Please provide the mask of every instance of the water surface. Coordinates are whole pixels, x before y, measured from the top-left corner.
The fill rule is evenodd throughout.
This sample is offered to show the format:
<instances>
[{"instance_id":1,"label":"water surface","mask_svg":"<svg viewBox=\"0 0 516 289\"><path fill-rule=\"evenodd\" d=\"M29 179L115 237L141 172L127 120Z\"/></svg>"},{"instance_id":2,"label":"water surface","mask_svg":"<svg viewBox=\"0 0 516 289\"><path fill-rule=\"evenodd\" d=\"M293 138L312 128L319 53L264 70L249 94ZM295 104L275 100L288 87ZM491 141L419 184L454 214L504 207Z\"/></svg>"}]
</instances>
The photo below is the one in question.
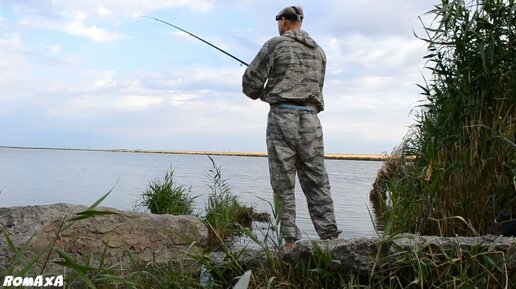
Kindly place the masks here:
<instances>
[{"instance_id":1,"label":"water surface","mask_svg":"<svg viewBox=\"0 0 516 289\"><path fill-rule=\"evenodd\" d=\"M202 212L210 192L207 174L213 166L208 156L147 153L25 149L0 148L0 207L25 205L49 204L62 202L77 204L90 205L106 192L113 190L102 206L131 210L142 192L146 190L150 182L155 179L162 179L168 168L174 169L174 179L178 184L191 187L192 195L196 196L196 211ZM330 180L338 225L343 232L342 238L373 236L375 232L368 208L373 212L368 195L377 172L383 162L373 161L325 160ZM221 167L223 176L242 203L255 206L259 210L270 212L270 206L268 202L272 202L272 192L269 181L267 157L212 156L217 166ZM298 225L307 238L318 238L308 215L306 201L298 183L296 190L297 218Z\"/></svg>"}]
</instances>

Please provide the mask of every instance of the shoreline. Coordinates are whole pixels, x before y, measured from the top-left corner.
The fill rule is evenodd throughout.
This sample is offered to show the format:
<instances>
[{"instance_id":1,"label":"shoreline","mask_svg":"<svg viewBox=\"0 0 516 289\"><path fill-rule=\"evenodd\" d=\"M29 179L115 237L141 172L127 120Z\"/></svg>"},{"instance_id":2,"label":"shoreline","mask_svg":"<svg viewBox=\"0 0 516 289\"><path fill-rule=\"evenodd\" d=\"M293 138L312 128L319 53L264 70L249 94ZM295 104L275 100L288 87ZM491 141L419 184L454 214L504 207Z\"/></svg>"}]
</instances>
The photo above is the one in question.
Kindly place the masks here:
<instances>
[{"instance_id":1,"label":"shoreline","mask_svg":"<svg viewBox=\"0 0 516 289\"><path fill-rule=\"evenodd\" d=\"M10 149L45 150L81 151L106 152L142 153L167 154L190 155L204 155L227 156L259 157L265 157L268 155L263 152L235 152L213 151L204 151L182 150L162 150L140 149L112 149L90 148L71 148L49 147L30 147L8 146L0 146L0 149ZM384 161L388 156L384 154L354 154L332 153L325 153L325 159L346 160Z\"/></svg>"}]
</instances>

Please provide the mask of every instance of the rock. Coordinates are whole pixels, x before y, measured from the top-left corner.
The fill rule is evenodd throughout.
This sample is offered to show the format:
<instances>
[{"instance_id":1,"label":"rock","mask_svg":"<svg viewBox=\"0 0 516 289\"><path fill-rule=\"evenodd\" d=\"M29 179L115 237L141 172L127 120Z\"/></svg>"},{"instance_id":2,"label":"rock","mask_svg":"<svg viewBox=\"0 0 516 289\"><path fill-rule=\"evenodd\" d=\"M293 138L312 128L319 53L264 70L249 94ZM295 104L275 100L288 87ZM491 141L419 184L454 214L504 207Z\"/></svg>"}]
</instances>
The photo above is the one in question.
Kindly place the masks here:
<instances>
[{"instance_id":1,"label":"rock","mask_svg":"<svg viewBox=\"0 0 516 289\"><path fill-rule=\"evenodd\" d=\"M187 250L193 250L199 252L207 242L208 234L206 226L196 216L184 216L158 215L129 211L121 211L110 208L99 208L95 210L106 210L117 214L96 216L76 221L67 228L70 222L66 221L78 212L86 210L88 207L66 204L0 208L0 222L15 245L20 246L29 241L26 254L41 252L55 241L55 246L61 248L78 260L97 260L102 256L104 262L108 264L117 264L130 262L131 258L140 262L154 262L158 264L163 264L173 260L180 260L184 257ZM5 238L0 238L0 266L3 260L9 260L12 252L8 250Z\"/></svg>"},{"instance_id":2,"label":"rock","mask_svg":"<svg viewBox=\"0 0 516 289\"><path fill-rule=\"evenodd\" d=\"M0 208L0 225L19 248L28 242L25 253L30 256L43 250L55 242L55 246L63 249L81 263L85 260L95 260L102 256L107 264L131 263L129 256L140 262L151 262L162 265L173 260L187 265L196 263L185 255L186 250L193 254L202 252L203 247L207 244L208 230L196 216L183 216L159 215L103 208L97 210L109 210L117 214L99 216L77 221L65 229L69 222L64 221L81 211L85 211L86 207L66 204ZM482 252L494 258L505 257L505 267L510 275L516 273L516 255L512 253L516 243L514 238L490 235L478 237L441 237L406 234L383 240L375 237L367 238L320 241L300 240L295 249L286 252L258 247L236 247L232 257L218 251L207 255L212 264L223 267L225 262L233 262L237 257L245 270L261 270L270 268L270 258L278 258L281 262L286 261L296 266L300 264L327 265L345 275L352 275L367 278L373 270L391 270L407 259L430 255L444 262L450 262L447 258L458 252L465 255L470 251L475 253ZM0 240L0 266L13 266L12 250L9 249L3 236ZM51 257L51 261L60 258L55 252ZM193 272L200 272L201 268L192 267Z\"/></svg>"},{"instance_id":3,"label":"rock","mask_svg":"<svg viewBox=\"0 0 516 289\"><path fill-rule=\"evenodd\" d=\"M443 263L450 261L445 258L451 256L458 250L463 254L469 251L480 252L490 252L490 256L495 258L505 256L505 264L507 271L513 274L516 272L516 255L513 251L516 244L516 240L512 237L506 237L490 235L478 237L446 237L424 236L405 234L386 240L375 238L342 239L327 241L316 240L318 241L302 240L297 242L295 249L284 252L273 252L273 254L283 255L283 260L292 264L320 264L330 260L326 265L336 269L345 276L353 275L368 278L372 270L388 270L396 268L404 258L413 258L413 254L432 254L436 259L441 258ZM261 251L254 251L254 256L239 253L246 270L260 268L265 268L269 266ZM317 257L322 257L323 253L331 257L324 260L317 261ZM446 256L441 253L448 252Z\"/></svg>"},{"instance_id":4,"label":"rock","mask_svg":"<svg viewBox=\"0 0 516 289\"><path fill-rule=\"evenodd\" d=\"M301 262L308 263L308 260L315 258L323 253L331 255L331 260L335 260L339 262L338 270L345 275L357 274L361 276L365 276L370 272L374 265L372 261L380 249L383 255L387 253L389 247L383 246L381 247L377 246L378 238L358 238L356 239L342 239L327 241L316 241L302 240L296 243L296 248L286 253L284 259L289 262Z\"/></svg>"}]
</instances>

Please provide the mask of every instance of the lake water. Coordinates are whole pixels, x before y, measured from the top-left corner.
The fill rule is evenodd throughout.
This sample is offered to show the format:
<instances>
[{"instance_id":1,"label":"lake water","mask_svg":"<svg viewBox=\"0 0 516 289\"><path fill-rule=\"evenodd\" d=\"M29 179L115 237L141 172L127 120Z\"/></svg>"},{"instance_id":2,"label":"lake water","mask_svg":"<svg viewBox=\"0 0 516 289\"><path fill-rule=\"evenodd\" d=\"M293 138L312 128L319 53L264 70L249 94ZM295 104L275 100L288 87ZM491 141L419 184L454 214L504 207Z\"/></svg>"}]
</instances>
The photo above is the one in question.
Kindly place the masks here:
<instances>
[{"instance_id":1,"label":"lake water","mask_svg":"<svg viewBox=\"0 0 516 289\"><path fill-rule=\"evenodd\" d=\"M134 205L141 193L147 189L150 182L156 179L162 179L168 169L174 169L174 179L177 184L191 187L192 195L199 196L196 200L196 207L199 212L204 208L210 191L207 173L213 166L208 156L142 153L24 149L0 148L0 207L59 203L60 202L86 205L90 205L107 192L112 189L111 193L101 205L121 209L134 209ZM330 180L338 225L343 232L340 238L350 238L374 236L375 232L371 216L373 209L369 199L369 192L382 162L373 161L326 160L326 165ZM269 180L267 157L211 156L217 165L221 168L223 178L227 180L233 192L243 204L252 205L259 211L271 212L268 202L272 202L272 191ZM296 189L297 221L306 238L318 238L308 215L306 201L298 183Z\"/></svg>"}]
</instances>

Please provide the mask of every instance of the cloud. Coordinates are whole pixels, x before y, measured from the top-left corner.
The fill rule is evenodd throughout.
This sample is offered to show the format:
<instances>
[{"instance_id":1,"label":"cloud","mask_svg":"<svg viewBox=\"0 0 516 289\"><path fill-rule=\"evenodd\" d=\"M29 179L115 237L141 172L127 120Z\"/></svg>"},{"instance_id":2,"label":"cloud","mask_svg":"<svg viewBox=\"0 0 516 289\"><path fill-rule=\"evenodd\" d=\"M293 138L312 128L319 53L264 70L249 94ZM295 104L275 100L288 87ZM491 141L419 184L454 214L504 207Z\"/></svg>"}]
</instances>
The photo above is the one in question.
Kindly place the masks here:
<instances>
[{"instance_id":1,"label":"cloud","mask_svg":"<svg viewBox=\"0 0 516 289\"><path fill-rule=\"evenodd\" d=\"M6 34L2 35L5 37L0 38L0 46L4 52L15 53L22 53L30 51L31 49L24 44L21 37L18 33L8 33L10 34Z\"/></svg>"},{"instance_id":2,"label":"cloud","mask_svg":"<svg viewBox=\"0 0 516 289\"><path fill-rule=\"evenodd\" d=\"M7 100L5 99L13 98L21 89L20 84L23 83L23 75L33 67L33 65L27 58L27 54L31 52L30 48L26 46L21 37L18 33L11 33L9 34L0 35L0 99ZM5 102L1 105L5 108L7 105Z\"/></svg>"},{"instance_id":3,"label":"cloud","mask_svg":"<svg viewBox=\"0 0 516 289\"><path fill-rule=\"evenodd\" d=\"M212 10L215 4L215 0L198 0L194 1L190 0L160 0L148 1L126 0L112 0L108 1L94 0L77 0L73 1L63 0L43 0L41 1L51 2L52 7L60 11L70 12L71 11L83 11L95 17L104 18L111 17L111 20L130 17L136 17L150 11L154 11L171 8L180 7L185 7L200 12L206 12Z\"/></svg>"},{"instance_id":4,"label":"cloud","mask_svg":"<svg viewBox=\"0 0 516 289\"><path fill-rule=\"evenodd\" d=\"M152 106L161 104L163 101L162 97L143 95L120 95L115 97L98 93L100 94L88 95L84 95L73 99L66 105L60 109L55 109L51 110L55 113L61 112L61 115L81 115L85 117L98 115L103 112L111 112L115 114L120 111L130 112L147 110Z\"/></svg>"},{"instance_id":5,"label":"cloud","mask_svg":"<svg viewBox=\"0 0 516 289\"><path fill-rule=\"evenodd\" d=\"M183 73L186 73L191 76L186 83L202 83L211 87L224 87L231 88L240 87L243 69L236 67L232 69L197 68L193 68L185 71L183 69Z\"/></svg>"},{"instance_id":6,"label":"cloud","mask_svg":"<svg viewBox=\"0 0 516 289\"><path fill-rule=\"evenodd\" d=\"M17 22L18 26L27 29L31 28L34 29L52 31L62 31L70 34L88 38L88 39L100 42L105 42L114 41L125 37L117 33L111 32L99 26L101 20L107 20L110 11L101 6L97 9L87 10L81 10L77 8L69 10L54 7L57 9L49 9L50 4L44 5L44 1L38 2L34 7L30 6L24 6L24 2L14 8L15 16L19 19ZM98 24L90 24L86 22L93 22Z\"/></svg>"},{"instance_id":7,"label":"cloud","mask_svg":"<svg viewBox=\"0 0 516 289\"><path fill-rule=\"evenodd\" d=\"M101 18L105 18L111 15L112 13L111 11L103 6L101 6L97 8L97 13Z\"/></svg>"},{"instance_id":8,"label":"cloud","mask_svg":"<svg viewBox=\"0 0 516 289\"><path fill-rule=\"evenodd\" d=\"M86 26L85 22L88 18L88 14L84 12L77 12L72 22L65 24L63 30L66 32L71 34L85 37L95 41L112 41L117 40L123 38L120 34L114 33L109 32L95 25Z\"/></svg>"},{"instance_id":9,"label":"cloud","mask_svg":"<svg viewBox=\"0 0 516 289\"><path fill-rule=\"evenodd\" d=\"M273 0L219 1L158 1L43 0L32 3L21 1L16 11L0 22L9 24L10 32L0 25L0 86L0 122L15 125L26 123L23 127L37 127L41 136L44 128L52 129L52 139L45 140L44 145L60 144L70 137L77 138L72 142L81 147L81 140L87 139L90 146L190 149L204 149L265 150L265 129L268 104L248 99L241 93L241 76L245 68L184 33L144 24L133 25L128 16L145 14L170 17L190 30L247 61L254 57L265 40L278 34L272 16L284 5ZM427 3L396 0L388 4L370 0L314 2L306 4L307 21L304 27L325 49L328 59L328 72L324 90L327 107L320 115L324 127L327 150L337 152L375 152L389 150L400 141L410 120L408 114L419 93L415 85L421 78L419 71L424 44L413 37L411 20L402 19L402 13L410 13L414 19ZM195 44L164 39L163 31L191 39ZM205 18L186 23L178 20L200 15ZM137 41L128 37L132 32L143 36Z\"/></svg>"},{"instance_id":10,"label":"cloud","mask_svg":"<svg viewBox=\"0 0 516 289\"><path fill-rule=\"evenodd\" d=\"M431 0L420 0L416 1L398 0L385 1L369 0L363 0L359 1L332 1L328 3L324 9L327 13L327 17L324 18L322 22L326 23L331 27L333 31L341 31L345 33L357 33L374 37L380 35L406 35L411 33L414 26L417 22L417 18L427 12L434 8L435 1Z\"/></svg>"},{"instance_id":11,"label":"cloud","mask_svg":"<svg viewBox=\"0 0 516 289\"><path fill-rule=\"evenodd\" d=\"M328 58L328 72L335 74L346 74L361 75L365 74L382 75L417 73L416 67L413 66L414 63L424 63L421 61L424 51L424 43L417 39L411 38L380 36L373 37L360 34L348 34L327 39L323 45L326 51Z\"/></svg>"},{"instance_id":12,"label":"cloud","mask_svg":"<svg viewBox=\"0 0 516 289\"><path fill-rule=\"evenodd\" d=\"M60 54L63 50L63 46L58 44L53 44L55 45L50 45L48 48L50 54L55 55L56 55Z\"/></svg>"},{"instance_id":13,"label":"cloud","mask_svg":"<svg viewBox=\"0 0 516 289\"><path fill-rule=\"evenodd\" d=\"M116 72L113 70L109 70L103 72L101 77L95 81L94 86L96 88L104 88L115 87L117 84L115 80L112 78L115 76Z\"/></svg>"}]
</instances>

